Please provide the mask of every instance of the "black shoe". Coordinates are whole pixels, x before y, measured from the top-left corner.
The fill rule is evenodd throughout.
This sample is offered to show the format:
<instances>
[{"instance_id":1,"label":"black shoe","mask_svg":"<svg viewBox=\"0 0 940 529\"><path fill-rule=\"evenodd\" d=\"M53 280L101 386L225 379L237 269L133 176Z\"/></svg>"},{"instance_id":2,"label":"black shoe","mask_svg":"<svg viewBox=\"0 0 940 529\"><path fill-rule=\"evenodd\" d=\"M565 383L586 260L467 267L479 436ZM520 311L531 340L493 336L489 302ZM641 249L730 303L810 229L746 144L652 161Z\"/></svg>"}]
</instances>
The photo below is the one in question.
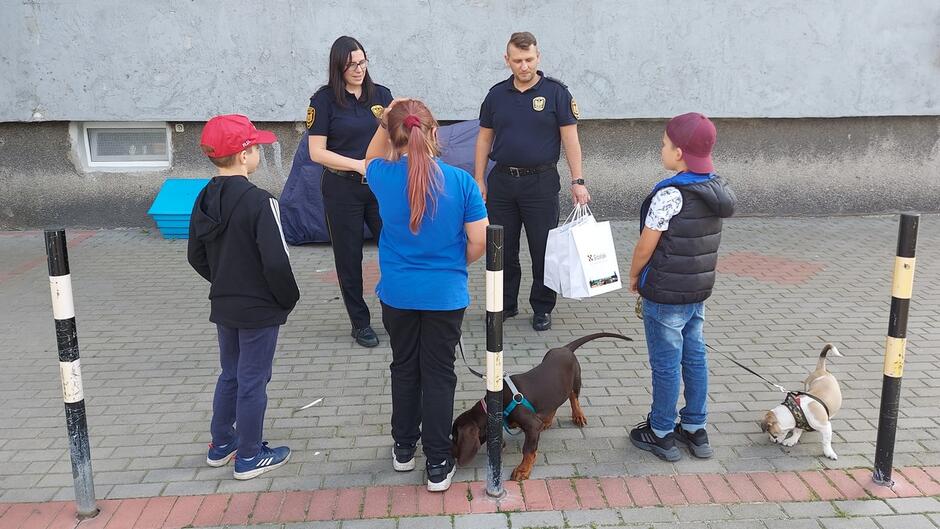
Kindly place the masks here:
<instances>
[{"instance_id":1,"label":"black shoe","mask_svg":"<svg viewBox=\"0 0 940 529\"><path fill-rule=\"evenodd\" d=\"M440 492L448 490L451 484L452 479L456 470L456 466L453 460L449 458L442 462L437 464L426 463L427 481L427 490L431 492Z\"/></svg>"},{"instance_id":2,"label":"black shoe","mask_svg":"<svg viewBox=\"0 0 940 529\"><path fill-rule=\"evenodd\" d=\"M504 310L503 313L503 321L508 320L506 319L512 318L518 315L518 309L512 309L510 310Z\"/></svg>"},{"instance_id":3,"label":"black shoe","mask_svg":"<svg viewBox=\"0 0 940 529\"><path fill-rule=\"evenodd\" d=\"M674 432L676 442L687 446L691 454L697 458L706 459L713 457L713 450L709 443L707 433L704 428L696 430L693 434L682 428L680 424L676 424Z\"/></svg>"},{"instance_id":4,"label":"black shoe","mask_svg":"<svg viewBox=\"0 0 940 529\"><path fill-rule=\"evenodd\" d=\"M646 420L638 424L630 433L630 437L631 443L639 449L651 452L661 459L672 462L677 461L681 459L681 454L675 443L675 433L671 432L663 438L659 438L653 431L649 423L649 415Z\"/></svg>"},{"instance_id":5,"label":"black shoe","mask_svg":"<svg viewBox=\"0 0 940 529\"><path fill-rule=\"evenodd\" d=\"M396 472L407 472L415 469L415 458L416 446L396 442L393 447L392 456L393 454L393 467Z\"/></svg>"},{"instance_id":6,"label":"black shoe","mask_svg":"<svg viewBox=\"0 0 940 529\"><path fill-rule=\"evenodd\" d=\"M370 348L378 346L379 342L378 338L371 326L367 326L360 329L353 328L351 335L359 345Z\"/></svg>"},{"instance_id":7,"label":"black shoe","mask_svg":"<svg viewBox=\"0 0 940 529\"><path fill-rule=\"evenodd\" d=\"M533 329L537 331L546 331L550 329L552 324L551 319L551 313L537 313L533 316L532 325Z\"/></svg>"}]
</instances>

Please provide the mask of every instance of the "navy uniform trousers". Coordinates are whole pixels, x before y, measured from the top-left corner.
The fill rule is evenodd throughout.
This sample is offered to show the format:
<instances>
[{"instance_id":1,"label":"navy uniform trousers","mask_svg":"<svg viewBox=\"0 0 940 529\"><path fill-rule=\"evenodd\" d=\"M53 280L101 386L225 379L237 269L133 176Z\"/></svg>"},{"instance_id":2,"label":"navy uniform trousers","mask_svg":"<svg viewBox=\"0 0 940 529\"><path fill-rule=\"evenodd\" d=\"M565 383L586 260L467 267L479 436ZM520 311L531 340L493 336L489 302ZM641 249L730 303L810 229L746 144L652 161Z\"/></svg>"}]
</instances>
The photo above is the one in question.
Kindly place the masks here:
<instances>
[{"instance_id":1,"label":"navy uniform trousers","mask_svg":"<svg viewBox=\"0 0 940 529\"><path fill-rule=\"evenodd\" d=\"M370 311L363 297L363 275L362 271L363 247L363 226L365 222L377 242L382 224L376 199L368 185L352 179L325 170L322 175L321 188L338 280L345 306L353 327L359 329L371 325Z\"/></svg>"},{"instance_id":2,"label":"navy uniform trousers","mask_svg":"<svg viewBox=\"0 0 940 529\"><path fill-rule=\"evenodd\" d=\"M531 259L533 280L530 291L529 301L534 313L551 313L556 303L556 292L544 286L544 259L548 232L557 226L559 214L559 193L560 189L559 174L556 168L547 169L537 174L514 176L504 166L496 165L487 178L487 196L486 205L490 223L502 225L504 229L504 311L518 310L518 296L521 280L521 267L519 258L521 230L524 225Z\"/></svg>"}]
</instances>

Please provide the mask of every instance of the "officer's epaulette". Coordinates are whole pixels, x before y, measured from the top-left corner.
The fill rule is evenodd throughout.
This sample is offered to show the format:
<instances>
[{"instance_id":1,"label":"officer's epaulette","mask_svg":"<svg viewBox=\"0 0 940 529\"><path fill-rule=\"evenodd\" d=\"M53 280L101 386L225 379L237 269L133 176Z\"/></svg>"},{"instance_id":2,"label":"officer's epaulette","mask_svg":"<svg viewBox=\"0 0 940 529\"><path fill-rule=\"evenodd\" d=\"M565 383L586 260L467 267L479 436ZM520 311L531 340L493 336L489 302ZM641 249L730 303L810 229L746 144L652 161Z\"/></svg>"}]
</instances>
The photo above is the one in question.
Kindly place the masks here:
<instances>
[{"instance_id":1,"label":"officer's epaulette","mask_svg":"<svg viewBox=\"0 0 940 529\"><path fill-rule=\"evenodd\" d=\"M311 97L311 99L321 92L325 90L329 89L329 85L323 85L317 89Z\"/></svg>"},{"instance_id":2,"label":"officer's epaulette","mask_svg":"<svg viewBox=\"0 0 940 529\"><path fill-rule=\"evenodd\" d=\"M497 87L506 83L507 82L511 82L512 78L511 77L507 80L505 79L496 83L489 88L488 91L491 91Z\"/></svg>"},{"instance_id":3,"label":"officer's epaulette","mask_svg":"<svg viewBox=\"0 0 940 529\"><path fill-rule=\"evenodd\" d=\"M562 86L563 88L567 88L566 84L560 80L549 76L545 76L543 77L547 80L552 81Z\"/></svg>"},{"instance_id":4,"label":"officer's epaulette","mask_svg":"<svg viewBox=\"0 0 940 529\"><path fill-rule=\"evenodd\" d=\"M386 90L390 92L390 89L383 85L377 83L373 83L376 88L381 88Z\"/></svg>"}]
</instances>

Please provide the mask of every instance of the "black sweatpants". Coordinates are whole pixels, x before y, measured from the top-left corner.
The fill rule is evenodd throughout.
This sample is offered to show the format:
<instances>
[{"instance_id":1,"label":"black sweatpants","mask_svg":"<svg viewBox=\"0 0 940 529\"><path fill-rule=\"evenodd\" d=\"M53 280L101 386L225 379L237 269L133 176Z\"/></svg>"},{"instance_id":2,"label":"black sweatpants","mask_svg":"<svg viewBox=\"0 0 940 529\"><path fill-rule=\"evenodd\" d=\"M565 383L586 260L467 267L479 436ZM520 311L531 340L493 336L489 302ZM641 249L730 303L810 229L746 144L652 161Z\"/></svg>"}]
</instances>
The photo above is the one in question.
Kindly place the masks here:
<instances>
[{"instance_id":1,"label":"black sweatpants","mask_svg":"<svg viewBox=\"0 0 940 529\"><path fill-rule=\"evenodd\" d=\"M531 259L533 281L530 291L529 301L534 313L551 313L556 303L556 293L544 285L544 259L548 232L558 225L560 184L557 169L553 168L534 175L514 176L496 165L487 178L487 210L490 223L504 226L504 278L503 305L504 311L518 310L518 296L521 280L521 267L519 258L521 230L524 225Z\"/></svg>"},{"instance_id":2,"label":"black sweatpants","mask_svg":"<svg viewBox=\"0 0 940 529\"><path fill-rule=\"evenodd\" d=\"M455 350L460 337L464 309L450 311L408 310L397 309L382 303L383 323L388 333L394 358L390 365L392 392L392 436L395 442L412 445L420 438L426 458L435 464L452 457L450 435L453 418L454 397L457 379L455 371Z\"/></svg>"},{"instance_id":3,"label":"black sweatpants","mask_svg":"<svg viewBox=\"0 0 940 529\"><path fill-rule=\"evenodd\" d=\"M359 329L371 325L370 311L363 297L362 250L364 241L363 224L367 224L377 242L382 224L376 199L368 185L360 183L324 170L321 182L321 189L339 284L346 309L353 327Z\"/></svg>"}]
</instances>

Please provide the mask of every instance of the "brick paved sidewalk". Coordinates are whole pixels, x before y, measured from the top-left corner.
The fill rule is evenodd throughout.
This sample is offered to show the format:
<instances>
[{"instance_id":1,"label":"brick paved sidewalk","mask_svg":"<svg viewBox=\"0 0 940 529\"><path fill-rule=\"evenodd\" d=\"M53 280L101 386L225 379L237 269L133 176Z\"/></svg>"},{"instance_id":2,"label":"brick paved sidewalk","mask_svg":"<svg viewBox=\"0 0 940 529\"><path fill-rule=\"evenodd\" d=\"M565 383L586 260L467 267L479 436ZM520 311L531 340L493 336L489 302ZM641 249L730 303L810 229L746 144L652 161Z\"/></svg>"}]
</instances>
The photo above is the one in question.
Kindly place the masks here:
<instances>
[{"instance_id":1,"label":"brick paved sidewalk","mask_svg":"<svg viewBox=\"0 0 940 529\"><path fill-rule=\"evenodd\" d=\"M186 266L184 241L164 241L152 232L118 230L86 231L70 231L70 253L97 493L103 499L199 496L421 484L421 473L398 474L389 469L389 394L387 337L375 318L382 345L369 351L353 345L335 282L330 248L321 244L290 249L302 292L302 301L283 330L270 389L266 434L272 443L288 443L295 451L289 465L246 483L231 479L231 470L204 467L211 393L218 370L214 331L207 318L206 285ZM584 376L583 402L590 423L583 430L571 425L564 406L551 430L542 436L533 479L555 479L755 473L867 468L872 466L897 219L888 216L808 219L733 219L726 224L718 285L708 305L706 335L712 345L791 387L801 382L825 340L835 342L847 357L830 360L830 369L839 376L846 402L834 422L837 462L822 458L817 434L809 434L792 450L771 444L754 422L781 397L719 355L711 356L709 432L717 453L714 459L663 463L629 446L626 432L645 415L649 404L649 371L641 325L633 313L633 297L624 290L581 302L561 300L551 332L535 333L528 324L529 310L506 323L506 369L519 372L537 364L546 349L598 330L619 330L637 339L631 344L599 339L578 352ZM0 502L46 502L73 498L50 302L41 233L4 232L0 234L0 358L6 375L0 382ZM895 463L902 468L939 466L940 355L940 216L925 216L921 227ZM477 264L470 280L474 299L463 328L472 362L483 363L482 265ZM482 396L481 383L461 367L457 397L457 413ZM622 271L635 239L635 222L617 222L614 228ZM474 482L484 478L485 456L482 452L471 466L458 470L457 481ZM504 453L505 476L521 458L519 438L509 438ZM376 281L375 247L366 248L366 280ZM322 396L324 402L300 413L294 410Z\"/></svg>"},{"instance_id":2,"label":"brick paved sidewalk","mask_svg":"<svg viewBox=\"0 0 940 529\"><path fill-rule=\"evenodd\" d=\"M145 529L180 529L193 527L346 528L489 528L634 526L649 527L828 527L901 527L915 529L940 523L940 467L925 468L911 467L896 470L893 489L872 485L870 469L766 473L690 474L671 476L588 478L539 480L506 483L507 496L497 501L486 496L482 482L457 483L444 494L430 493L422 486L371 487L321 490L143 498L100 501L98 517L77 523L74 502L0 504L0 529L128 528Z\"/></svg>"}]
</instances>

